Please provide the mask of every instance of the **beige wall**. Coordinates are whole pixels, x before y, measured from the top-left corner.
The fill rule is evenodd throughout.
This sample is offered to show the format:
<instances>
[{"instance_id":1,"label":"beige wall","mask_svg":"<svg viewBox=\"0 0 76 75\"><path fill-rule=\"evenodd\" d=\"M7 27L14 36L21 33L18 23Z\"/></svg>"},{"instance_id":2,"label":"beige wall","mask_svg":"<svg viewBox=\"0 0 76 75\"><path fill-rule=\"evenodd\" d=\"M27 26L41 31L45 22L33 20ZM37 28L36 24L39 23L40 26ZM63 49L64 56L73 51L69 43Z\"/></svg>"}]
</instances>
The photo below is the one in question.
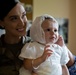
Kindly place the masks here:
<instances>
[{"instance_id":1,"label":"beige wall","mask_svg":"<svg viewBox=\"0 0 76 75\"><path fill-rule=\"evenodd\" d=\"M56 17L68 17L69 19L69 3L70 5L69 0L33 0L33 18L34 18L38 15L40 15L46 13Z\"/></svg>"},{"instance_id":2,"label":"beige wall","mask_svg":"<svg viewBox=\"0 0 76 75\"><path fill-rule=\"evenodd\" d=\"M75 33L76 25L76 0L33 0L33 20L34 20L36 16L41 15L47 13L45 14L49 14L55 17L62 18L68 18L69 20L69 35L68 33L69 37L68 39L69 41L67 45L68 47L72 52L72 53L76 55L76 39L75 41L76 37L76 33L75 35L76 31Z\"/></svg>"},{"instance_id":3,"label":"beige wall","mask_svg":"<svg viewBox=\"0 0 76 75\"><path fill-rule=\"evenodd\" d=\"M69 33L69 42L68 46L71 51L76 55L76 0L70 0L70 20Z\"/></svg>"}]
</instances>

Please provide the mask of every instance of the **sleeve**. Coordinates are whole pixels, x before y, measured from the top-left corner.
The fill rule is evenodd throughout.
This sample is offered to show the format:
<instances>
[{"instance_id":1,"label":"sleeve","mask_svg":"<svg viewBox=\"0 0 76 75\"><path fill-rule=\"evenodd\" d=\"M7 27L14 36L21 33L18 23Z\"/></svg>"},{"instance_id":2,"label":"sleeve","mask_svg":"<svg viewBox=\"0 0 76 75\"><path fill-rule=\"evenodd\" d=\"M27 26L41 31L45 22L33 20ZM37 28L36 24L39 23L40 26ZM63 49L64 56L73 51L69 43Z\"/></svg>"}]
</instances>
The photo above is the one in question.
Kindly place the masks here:
<instances>
[{"instance_id":1,"label":"sleeve","mask_svg":"<svg viewBox=\"0 0 76 75\"><path fill-rule=\"evenodd\" d=\"M62 51L61 62L60 60L61 64L62 65L67 64L69 60L68 49L65 45L62 47Z\"/></svg>"},{"instance_id":2,"label":"sleeve","mask_svg":"<svg viewBox=\"0 0 76 75\"><path fill-rule=\"evenodd\" d=\"M36 51L37 53L35 46L34 47L33 43L26 43L22 49L20 54L19 57L19 58L23 60L24 58L35 59L36 57Z\"/></svg>"}]
</instances>

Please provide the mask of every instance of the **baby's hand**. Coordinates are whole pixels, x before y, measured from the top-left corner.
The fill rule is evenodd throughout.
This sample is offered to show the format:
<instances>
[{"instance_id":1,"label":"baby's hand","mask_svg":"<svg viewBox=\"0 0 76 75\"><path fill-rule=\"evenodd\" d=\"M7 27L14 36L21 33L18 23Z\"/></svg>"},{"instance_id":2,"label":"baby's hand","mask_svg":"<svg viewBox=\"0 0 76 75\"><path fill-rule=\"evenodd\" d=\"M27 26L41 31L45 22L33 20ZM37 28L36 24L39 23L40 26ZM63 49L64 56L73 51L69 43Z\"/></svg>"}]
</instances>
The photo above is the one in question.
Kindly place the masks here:
<instances>
[{"instance_id":1,"label":"baby's hand","mask_svg":"<svg viewBox=\"0 0 76 75\"><path fill-rule=\"evenodd\" d=\"M57 42L55 43L61 46L65 45L64 44L64 41L62 36L60 35L59 34L59 38Z\"/></svg>"},{"instance_id":2,"label":"baby's hand","mask_svg":"<svg viewBox=\"0 0 76 75\"><path fill-rule=\"evenodd\" d=\"M43 61L44 61L54 52L50 49L50 45L46 45L44 49L43 55L41 56Z\"/></svg>"}]
</instances>

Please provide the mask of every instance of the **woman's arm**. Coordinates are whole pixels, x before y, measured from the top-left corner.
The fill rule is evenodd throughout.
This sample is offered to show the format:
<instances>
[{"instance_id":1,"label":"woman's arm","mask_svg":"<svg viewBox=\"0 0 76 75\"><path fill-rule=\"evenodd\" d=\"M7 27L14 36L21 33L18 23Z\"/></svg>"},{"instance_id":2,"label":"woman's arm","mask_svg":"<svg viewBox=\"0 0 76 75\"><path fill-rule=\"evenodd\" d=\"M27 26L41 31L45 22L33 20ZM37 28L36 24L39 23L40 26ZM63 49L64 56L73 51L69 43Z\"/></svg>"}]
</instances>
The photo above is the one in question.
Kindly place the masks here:
<instances>
[{"instance_id":1,"label":"woman's arm","mask_svg":"<svg viewBox=\"0 0 76 75\"><path fill-rule=\"evenodd\" d=\"M62 75L70 75L68 69L66 65L62 65Z\"/></svg>"},{"instance_id":2,"label":"woman's arm","mask_svg":"<svg viewBox=\"0 0 76 75\"><path fill-rule=\"evenodd\" d=\"M75 60L74 62L74 56L70 51L68 48L68 54L70 59L68 63L67 64L68 67L70 67L74 64Z\"/></svg>"}]
</instances>

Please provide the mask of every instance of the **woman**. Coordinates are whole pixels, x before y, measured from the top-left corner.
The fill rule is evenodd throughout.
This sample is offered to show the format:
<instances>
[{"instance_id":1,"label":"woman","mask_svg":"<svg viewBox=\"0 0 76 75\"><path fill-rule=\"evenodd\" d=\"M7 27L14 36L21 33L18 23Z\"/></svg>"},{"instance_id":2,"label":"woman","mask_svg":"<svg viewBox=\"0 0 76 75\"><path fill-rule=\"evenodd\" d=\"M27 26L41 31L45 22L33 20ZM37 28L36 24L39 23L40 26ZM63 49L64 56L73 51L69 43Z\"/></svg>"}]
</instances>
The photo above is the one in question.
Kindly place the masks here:
<instances>
[{"instance_id":1,"label":"woman","mask_svg":"<svg viewBox=\"0 0 76 75\"><path fill-rule=\"evenodd\" d=\"M29 39L25 36L26 34L27 21L26 12L22 4L23 3L21 3L17 0L7 0L9 1L5 0L0 0L0 26L5 29L5 34L1 35L0 40L0 75L19 75L19 69L23 63L18 57L21 51L21 49L26 41L31 40Z\"/></svg>"}]
</instances>

